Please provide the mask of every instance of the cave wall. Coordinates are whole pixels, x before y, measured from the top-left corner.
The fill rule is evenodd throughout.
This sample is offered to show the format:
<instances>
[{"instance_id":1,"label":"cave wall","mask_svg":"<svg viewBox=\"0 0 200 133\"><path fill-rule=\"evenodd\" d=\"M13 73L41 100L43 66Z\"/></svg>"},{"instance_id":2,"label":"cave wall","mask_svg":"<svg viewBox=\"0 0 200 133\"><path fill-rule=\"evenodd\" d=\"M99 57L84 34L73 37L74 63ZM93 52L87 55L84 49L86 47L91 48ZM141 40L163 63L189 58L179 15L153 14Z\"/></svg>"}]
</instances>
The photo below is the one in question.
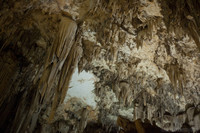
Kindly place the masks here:
<instances>
[{"instance_id":1,"label":"cave wall","mask_svg":"<svg viewBox=\"0 0 200 133\"><path fill-rule=\"evenodd\" d=\"M157 126L167 131L177 131L186 123L191 127L194 132L200 129L199 125L200 117L200 75L199 16L200 12L198 8L200 4L198 0L189 1L189 0L166 1L150 0L67 0L40 1L42 0L28 1L22 0L16 1L13 0L0 2L0 75L0 118L2 118L0 124L1 132L54 132L58 131L63 132L82 132L87 127L87 123L93 122L105 132L109 132L118 130L119 126L116 122L119 115L131 121L148 119L152 124L154 121ZM70 80L77 67L79 72L85 71L89 71L95 75L98 81L95 81L95 88L94 92L96 99L97 108L93 109L90 105L86 104L77 98L73 98L67 102L63 102L70 84Z\"/></svg>"}]
</instances>

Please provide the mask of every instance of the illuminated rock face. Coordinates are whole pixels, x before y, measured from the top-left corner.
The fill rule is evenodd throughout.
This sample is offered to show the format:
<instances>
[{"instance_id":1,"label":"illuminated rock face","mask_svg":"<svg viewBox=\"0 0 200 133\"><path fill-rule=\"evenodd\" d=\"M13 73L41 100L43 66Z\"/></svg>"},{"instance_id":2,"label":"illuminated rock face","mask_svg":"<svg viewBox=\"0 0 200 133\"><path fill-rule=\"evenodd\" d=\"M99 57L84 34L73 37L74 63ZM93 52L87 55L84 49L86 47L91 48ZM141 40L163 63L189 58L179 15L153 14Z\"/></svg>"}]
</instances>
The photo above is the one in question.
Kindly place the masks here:
<instances>
[{"instance_id":1,"label":"illuminated rock face","mask_svg":"<svg viewBox=\"0 0 200 133\"><path fill-rule=\"evenodd\" d=\"M175 1L167 0L108 0L59 0L45 1L37 0L29 2L24 0L16 1L12 0L8 2L4 1L0 2L0 112L0 132L40 132L44 133L67 132L125 132L130 130L145 131L145 120L148 119L149 123L155 124L154 127L167 131L172 131L185 130L194 132L200 130L200 43L199 39L200 31L199 9L200 3L198 0L179 0ZM136 128L125 129L126 125L132 125L134 122ZM137 128L138 118L139 120L139 127L144 126L143 128Z\"/></svg>"}]
</instances>

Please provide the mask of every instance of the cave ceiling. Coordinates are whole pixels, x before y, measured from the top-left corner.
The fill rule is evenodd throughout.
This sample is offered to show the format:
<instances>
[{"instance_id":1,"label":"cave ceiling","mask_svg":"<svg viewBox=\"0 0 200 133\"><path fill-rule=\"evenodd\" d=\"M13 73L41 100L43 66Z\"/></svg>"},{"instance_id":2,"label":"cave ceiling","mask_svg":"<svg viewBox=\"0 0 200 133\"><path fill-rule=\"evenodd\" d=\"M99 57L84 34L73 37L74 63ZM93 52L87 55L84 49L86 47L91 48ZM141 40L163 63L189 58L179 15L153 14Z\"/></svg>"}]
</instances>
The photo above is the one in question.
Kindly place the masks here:
<instances>
[{"instance_id":1,"label":"cave ceiling","mask_svg":"<svg viewBox=\"0 0 200 133\"><path fill-rule=\"evenodd\" d=\"M124 133L133 130L143 133L145 129L141 127L141 123L149 122L146 126L150 123L158 128L169 132L182 131L187 124L185 130L195 132L200 131L200 9L200 0L31 0L11 0L9 1L1 0L0 5L0 115L1 119L0 126L0 132L12 132L16 133L27 132L56 133L55 132L67 133L96 132L117 132Z\"/></svg>"}]
</instances>

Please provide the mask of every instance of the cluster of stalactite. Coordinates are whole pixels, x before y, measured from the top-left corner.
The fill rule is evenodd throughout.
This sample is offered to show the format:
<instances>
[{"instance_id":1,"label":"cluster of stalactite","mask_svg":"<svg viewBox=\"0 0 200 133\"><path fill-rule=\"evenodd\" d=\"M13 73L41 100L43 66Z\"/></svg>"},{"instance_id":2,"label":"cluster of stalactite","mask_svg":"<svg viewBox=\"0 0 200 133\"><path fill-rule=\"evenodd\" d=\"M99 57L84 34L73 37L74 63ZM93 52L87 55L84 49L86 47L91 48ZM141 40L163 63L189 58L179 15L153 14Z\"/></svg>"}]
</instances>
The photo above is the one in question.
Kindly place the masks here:
<instances>
[{"instance_id":1,"label":"cluster of stalactite","mask_svg":"<svg viewBox=\"0 0 200 133\"><path fill-rule=\"evenodd\" d=\"M73 73L77 63L82 54L81 47L80 47L73 43L77 27L76 23L68 18L63 17L60 23L58 37L56 37L56 40L52 46L49 53L44 66L44 71L40 80L39 87L41 95L40 100L40 102L45 101L47 99L44 97L48 97L51 90L52 87L53 89L53 84L56 79L58 72L60 72L60 76L58 80L58 84L55 90L55 94L54 99L52 105L52 110L49 117L49 121L51 121L52 120L55 113L55 111L59 104L63 102L66 93L69 85L69 82Z\"/></svg>"},{"instance_id":2,"label":"cluster of stalactite","mask_svg":"<svg viewBox=\"0 0 200 133\"><path fill-rule=\"evenodd\" d=\"M26 131L33 132L38 122L38 119L42 110L49 106L53 107L52 108L47 121L52 122L55 112L59 104L63 102L69 85L69 82L79 60L82 55L82 49L76 41L75 38L77 31L77 23L70 18L61 16L59 13L49 15L41 12L36 9L28 10L29 14L24 14L20 16L20 10L15 10L15 6L19 6L14 2L7 5L7 3L2 3L1 12L2 18L0 22L1 24L1 29L0 33L1 35L0 56L1 54L0 63L0 88L1 96L0 100L1 114L2 121L0 126L1 128L0 132L24 132ZM9 12L4 10L9 7L11 10L7 16L2 16ZM32 16L36 15L36 21ZM21 23L21 17L25 17ZM13 17L14 14L17 14L16 18ZM45 24L50 28L44 27ZM47 33L49 28L51 31ZM37 24L38 21L41 24ZM53 33L57 32L57 34Z\"/></svg>"},{"instance_id":3,"label":"cluster of stalactite","mask_svg":"<svg viewBox=\"0 0 200 133\"><path fill-rule=\"evenodd\" d=\"M169 132L171 131L166 131L162 129L157 126L156 125L155 123L151 123L150 121L146 119L143 121L142 121L139 119L138 119L134 121L133 122L127 119L120 116L118 116L117 123L121 128L119 132L122 133L156 133L165 132ZM183 132L192 132L192 130L191 126L185 123L184 123L180 129L178 131L174 132L174 133L178 132L176 133Z\"/></svg>"},{"instance_id":4,"label":"cluster of stalactite","mask_svg":"<svg viewBox=\"0 0 200 133\"><path fill-rule=\"evenodd\" d=\"M165 67L167 67L167 72L170 80L175 90L176 91L181 92L179 93L183 94L183 90L185 82L186 82L185 77L183 71L184 70L181 70L177 64L173 65L175 64L171 64Z\"/></svg>"},{"instance_id":5,"label":"cluster of stalactite","mask_svg":"<svg viewBox=\"0 0 200 133\"><path fill-rule=\"evenodd\" d=\"M199 120L199 105L195 105L185 109L187 111L181 111L179 104L180 104L178 99L177 101L175 96L178 90L180 95L184 95L182 93L183 90L180 88L180 91L178 88L182 87L183 79L179 79L171 77L174 82L171 80L173 86L177 84L177 88L175 88L175 92L171 84L171 83L167 84L162 84L162 79L157 79L157 81L152 80L152 77L147 78L145 75L145 73L130 75L129 79L120 79L121 77L116 76L116 74L104 69L100 68L95 68L94 73L101 79L96 84L95 94L102 100L98 104L101 110L100 115L100 119L102 122L109 122L109 117L106 115L121 115L120 110L124 110L132 108L134 109L129 113L133 115L126 116L126 118L135 120L140 119L143 121L147 119L152 123L153 121L156 122L156 125L163 129L167 130L168 132L173 131L181 130L182 126L187 125L184 130L193 131L198 131L200 127L198 126ZM180 70L178 70L178 73L171 69L166 71L173 73L173 76L178 76L175 74L182 74ZM172 93L172 96L169 96L168 93ZM149 85L152 89L147 89ZM144 79L145 80L149 81L145 83ZM180 81L181 86L178 86ZM128 131L131 129L125 129ZM175 70L176 68L171 67ZM144 82L142 85L141 82ZM174 83L175 81L178 83ZM129 117L132 116L132 118Z\"/></svg>"},{"instance_id":6,"label":"cluster of stalactite","mask_svg":"<svg viewBox=\"0 0 200 133\"><path fill-rule=\"evenodd\" d=\"M163 1L162 0L160 1L162 9L162 13L164 17L164 19L163 19L169 32L173 32L178 36L176 37L181 37L186 33L191 37L193 38L199 50L200 50L200 39L199 41L200 36L200 32L199 28L200 24L200 17L199 19L200 11L199 7L200 5L200 1L196 0L191 0L193 1L187 0L181 0L173 1L169 0Z\"/></svg>"},{"instance_id":7,"label":"cluster of stalactite","mask_svg":"<svg viewBox=\"0 0 200 133\"><path fill-rule=\"evenodd\" d=\"M144 132L152 133L167 132L158 127L154 124L152 124L147 120L146 119L143 123L140 119L138 119L133 122L132 122L129 120L120 116L118 116L117 123L121 128L119 132L122 133L146 133Z\"/></svg>"},{"instance_id":8,"label":"cluster of stalactite","mask_svg":"<svg viewBox=\"0 0 200 133\"><path fill-rule=\"evenodd\" d=\"M0 36L0 118L2 119L0 123L0 132L34 132L38 124L38 120L44 113L48 116L46 120L54 126L56 125L54 119L58 106L63 102L69 86L69 82L76 66L79 64L79 71L86 69L91 70L101 80L95 86L95 93L100 99L98 105L100 109L99 117L100 121L99 127L104 126L106 131L111 129L112 125L108 127L110 121L106 117L111 114L117 116L119 115L119 109L130 107L135 108L133 113L135 119L155 118L157 116L162 117L166 116L171 121L176 120L175 124L183 122L187 122L196 129L200 128L197 124L199 121L199 109L195 104L195 109L188 109L187 120L185 116L177 115L180 110L177 104L176 97L172 98L167 93L172 91L170 84L165 83L164 79L150 76L144 72L136 72L137 65L141 62L148 59L140 58L141 54L136 57L129 57L131 54L127 56L119 47L126 45L131 49L142 49L144 42L151 41L158 31L160 39L171 36L175 33L175 39L181 39L187 35L194 40L200 51L200 43L199 39L200 33L199 27L200 3L198 0L160 0L162 16L157 14L150 16L143 14L140 8L146 6L142 1L138 0L96 0L95 2L87 1L68 1L68 4L61 0L44 2L39 0L29 3L22 0L17 2L13 0L9 2L0 1ZM167 61L160 66L159 70L166 70L171 83L176 91L180 91L183 94L186 81L184 71L181 64ZM122 128L121 132L130 132L132 131L145 132L140 120L133 123L123 118L119 117L117 121L118 125ZM91 129L87 126L87 119L88 111L83 109L80 121L76 127L77 132L81 132L86 128L85 132ZM105 59L108 66L107 69L95 66L92 60ZM96 33L95 38L92 42L89 37L83 34L89 30ZM81 7L77 14L78 7L76 7L74 13L66 12L74 5ZM167 52L167 56L172 56L170 52L170 44L165 44ZM147 4L157 4L156 0L149 0ZM168 110L170 115L165 115L165 109ZM47 106L51 108L48 113ZM170 130L175 128L171 125ZM168 65L162 66L165 63ZM160 127L163 127L161 122ZM113 98L115 102L112 103ZM166 25L167 33L165 30Z\"/></svg>"}]
</instances>

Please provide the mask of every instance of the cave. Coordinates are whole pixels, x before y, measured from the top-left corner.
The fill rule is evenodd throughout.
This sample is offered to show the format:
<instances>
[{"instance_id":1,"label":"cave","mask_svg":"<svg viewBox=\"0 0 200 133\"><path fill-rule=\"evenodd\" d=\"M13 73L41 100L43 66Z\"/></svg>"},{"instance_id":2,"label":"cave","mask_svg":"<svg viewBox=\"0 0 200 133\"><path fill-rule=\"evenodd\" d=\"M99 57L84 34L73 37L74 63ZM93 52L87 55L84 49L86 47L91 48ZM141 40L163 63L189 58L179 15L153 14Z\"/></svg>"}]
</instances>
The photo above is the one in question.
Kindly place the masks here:
<instances>
[{"instance_id":1,"label":"cave","mask_svg":"<svg viewBox=\"0 0 200 133\"><path fill-rule=\"evenodd\" d=\"M171 133L200 133L200 0L8 0L0 0L0 8L0 132L3 133L164 133L162 132Z\"/></svg>"}]
</instances>

